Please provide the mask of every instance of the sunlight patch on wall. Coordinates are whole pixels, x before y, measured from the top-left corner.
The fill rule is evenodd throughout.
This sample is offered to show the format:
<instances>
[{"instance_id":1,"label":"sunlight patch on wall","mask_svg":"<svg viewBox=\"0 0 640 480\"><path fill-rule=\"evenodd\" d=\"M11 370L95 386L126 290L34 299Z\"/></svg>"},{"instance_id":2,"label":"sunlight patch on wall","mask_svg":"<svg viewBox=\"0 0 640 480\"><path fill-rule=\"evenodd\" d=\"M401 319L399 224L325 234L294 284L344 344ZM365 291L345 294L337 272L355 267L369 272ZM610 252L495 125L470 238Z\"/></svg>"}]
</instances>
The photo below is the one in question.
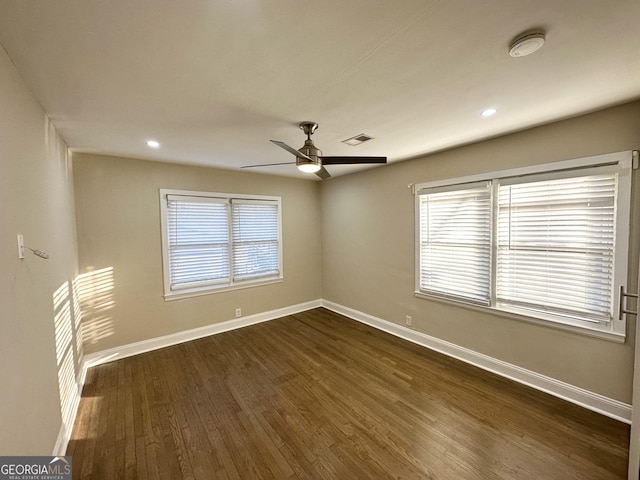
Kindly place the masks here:
<instances>
[{"instance_id":1,"label":"sunlight patch on wall","mask_svg":"<svg viewBox=\"0 0 640 480\"><path fill-rule=\"evenodd\" d=\"M78 373L81 349L78 349L77 338L77 333L74 327L77 323L73 320L77 312L72 308L74 304L70 289L70 282L65 282L53 293L54 328L55 334L57 365L62 422L66 432L70 432L75 414L78 395Z\"/></svg>"},{"instance_id":2,"label":"sunlight patch on wall","mask_svg":"<svg viewBox=\"0 0 640 480\"><path fill-rule=\"evenodd\" d=\"M78 275L75 287L79 300L80 311L82 312L82 337L83 343L94 344L103 339L114 334L114 327L111 312L114 306L113 291L114 287L113 266L91 271Z\"/></svg>"},{"instance_id":3,"label":"sunlight patch on wall","mask_svg":"<svg viewBox=\"0 0 640 480\"><path fill-rule=\"evenodd\" d=\"M78 276L76 276L72 283L72 292L73 316L75 336L75 350L77 358L79 358L83 352L83 348L82 344L83 340L82 327L82 312L80 302L80 292L79 294Z\"/></svg>"}]
</instances>

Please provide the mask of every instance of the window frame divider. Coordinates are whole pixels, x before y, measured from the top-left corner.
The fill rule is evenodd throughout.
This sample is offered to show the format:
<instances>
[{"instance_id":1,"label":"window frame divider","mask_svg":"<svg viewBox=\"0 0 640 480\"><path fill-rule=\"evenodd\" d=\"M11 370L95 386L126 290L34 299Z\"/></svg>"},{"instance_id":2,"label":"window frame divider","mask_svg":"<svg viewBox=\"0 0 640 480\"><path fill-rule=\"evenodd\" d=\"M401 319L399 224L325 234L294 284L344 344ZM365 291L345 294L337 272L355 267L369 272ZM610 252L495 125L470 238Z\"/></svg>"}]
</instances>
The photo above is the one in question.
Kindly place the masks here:
<instances>
[{"instance_id":1,"label":"window frame divider","mask_svg":"<svg viewBox=\"0 0 640 480\"><path fill-rule=\"evenodd\" d=\"M498 202L496 201L499 187L499 182L492 180L491 183L491 204L492 208L491 217L491 230L490 234L491 250L490 267L492 272L497 272L497 252L498 248L497 241L497 232L498 224L497 220L498 206ZM497 276L491 273L490 277L489 306L492 307L496 305L497 297Z\"/></svg>"}]
</instances>

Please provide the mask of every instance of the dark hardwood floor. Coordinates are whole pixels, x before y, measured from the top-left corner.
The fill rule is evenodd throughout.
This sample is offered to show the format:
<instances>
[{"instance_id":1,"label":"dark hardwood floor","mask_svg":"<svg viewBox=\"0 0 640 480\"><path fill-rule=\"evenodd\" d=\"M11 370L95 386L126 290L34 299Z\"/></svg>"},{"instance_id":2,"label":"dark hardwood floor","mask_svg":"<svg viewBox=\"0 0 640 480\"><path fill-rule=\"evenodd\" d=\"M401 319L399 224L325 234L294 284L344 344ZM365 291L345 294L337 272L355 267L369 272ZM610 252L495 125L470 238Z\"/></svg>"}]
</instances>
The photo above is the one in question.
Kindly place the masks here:
<instances>
[{"instance_id":1,"label":"dark hardwood floor","mask_svg":"<svg viewBox=\"0 0 640 480\"><path fill-rule=\"evenodd\" d=\"M387 479L611 479L626 478L629 426L412 344L323 309L318 309L94 367L89 371L67 455L73 455L73 478L113 479L122 478L157 479Z\"/></svg>"}]
</instances>

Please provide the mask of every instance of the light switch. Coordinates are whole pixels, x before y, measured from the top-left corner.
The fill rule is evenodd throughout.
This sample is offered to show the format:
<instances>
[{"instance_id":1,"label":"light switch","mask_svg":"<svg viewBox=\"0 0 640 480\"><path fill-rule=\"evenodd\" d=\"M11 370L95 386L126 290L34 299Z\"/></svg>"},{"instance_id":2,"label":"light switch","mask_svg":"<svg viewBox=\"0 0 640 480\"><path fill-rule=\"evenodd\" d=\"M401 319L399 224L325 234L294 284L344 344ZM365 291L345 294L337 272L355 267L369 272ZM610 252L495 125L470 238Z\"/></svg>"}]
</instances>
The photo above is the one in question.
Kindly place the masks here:
<instances>
[{"instance_id":1,"label":"light switch","mask_svg":"<svg viewBox=\"0 0 640 480\"><path fill-rule=\"evenodd\" d=\"M18 253L18 258L20 259L24 259L24 241L22 233L17 235Z\"/></svg>"}]
</instances>

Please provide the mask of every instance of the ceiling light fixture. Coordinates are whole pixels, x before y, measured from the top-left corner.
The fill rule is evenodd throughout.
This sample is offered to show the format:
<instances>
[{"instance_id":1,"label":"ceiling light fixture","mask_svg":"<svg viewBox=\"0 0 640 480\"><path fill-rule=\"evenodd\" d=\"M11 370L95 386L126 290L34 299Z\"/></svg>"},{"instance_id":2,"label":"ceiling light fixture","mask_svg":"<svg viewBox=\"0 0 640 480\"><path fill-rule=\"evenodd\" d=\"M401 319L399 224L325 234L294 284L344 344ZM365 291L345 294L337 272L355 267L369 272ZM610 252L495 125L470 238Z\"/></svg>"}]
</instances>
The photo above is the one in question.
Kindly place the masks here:
<instances>
[{"instance_id":1,"label":"ceiling light fixture","mask_svg":"<svg viewBox=\"0 0 640 480\"><path fill-rule=\"evenodd\" d=\"M154 140L149 140L146 142L149 147L152 148L156 149L160 147L160 143Z\"/></svg>"},{"instance_id":2,"label":"ceiling light fixture","mask_svg":"<svg viewBox=\"0 0 640 480\"><path fill-rule=\"evenodd\" d=\"M489 117L495 114L498 111L494 108L489 108L482 111L481 114L484 117Z\"/></svg>"},{"instance_id":3,"label":"ceiling light fixture","mask_svg":"<svg viewBox=\"0 0 640 480\"><path fill-rule=\"evenodd\" d=\"M510 56L516 58L530 55L540 49L543 45L545 41L545 34L541 32L523 34L518 37L511 43L509 51Z\"/></svg>"},{"instance_id":4,"label":"ceiling light fixture","mask_svg":"<svg viewBox=\"0 0 640 480\"><path fill-rule=\"evenodd\" d=\"M297 168L301 171L307 173L314 173L318 172L321 168L319 164L311 162L307 162L309 163L299 163L297 164Z\"/></svg>"}]
</instances>

